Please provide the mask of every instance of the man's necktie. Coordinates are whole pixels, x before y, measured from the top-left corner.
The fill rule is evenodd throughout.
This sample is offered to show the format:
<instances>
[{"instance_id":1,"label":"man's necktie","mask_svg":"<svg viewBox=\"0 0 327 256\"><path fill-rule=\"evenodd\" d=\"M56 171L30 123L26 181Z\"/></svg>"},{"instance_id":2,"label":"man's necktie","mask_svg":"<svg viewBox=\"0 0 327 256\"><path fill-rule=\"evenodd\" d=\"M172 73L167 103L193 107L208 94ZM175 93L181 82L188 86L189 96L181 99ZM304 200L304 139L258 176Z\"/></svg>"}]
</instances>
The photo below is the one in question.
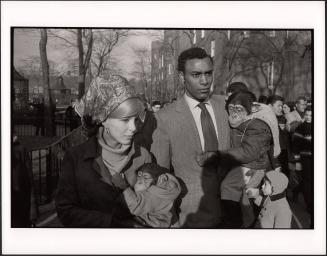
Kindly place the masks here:
<instances>
[{"instance_id":1,"label":"man's necktie","mask_svg":"<svg viewBox=\"0 0 327 256\"><path fill-rule=\"evenodd\" d=\"M198 106L201 110L201 122L204 139L204 151L217 151L218 149L218 142L213 121L205 105L206 104L202 102L198 104Z\"/></svg>"}]
</instances>

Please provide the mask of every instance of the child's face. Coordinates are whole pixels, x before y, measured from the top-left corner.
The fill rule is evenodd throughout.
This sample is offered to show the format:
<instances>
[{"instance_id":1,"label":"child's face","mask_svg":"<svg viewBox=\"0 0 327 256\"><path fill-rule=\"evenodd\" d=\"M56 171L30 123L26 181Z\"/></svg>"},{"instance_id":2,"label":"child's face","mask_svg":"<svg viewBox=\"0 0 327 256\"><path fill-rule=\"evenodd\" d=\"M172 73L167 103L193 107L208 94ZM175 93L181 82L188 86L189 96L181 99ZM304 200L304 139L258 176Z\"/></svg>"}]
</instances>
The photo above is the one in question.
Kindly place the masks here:
<instances>
[{"instance_id":1,"label":"child's face","mask_svg":"<svg viewBox=\"0 0 327 256\"><path fill-rule=\"evenodd\" d=\"M311 123L312 119L312 111L307 110L305 113L304 118L305 122L310 123Z\"/></svg>"},{"instance_id":2,"label":"child's face","mask_svg":"<svg viewBox=\"0 0 327 256\"><path fill-rule=\"evenodd\" d=\"M263 194L267 196L272 194L272 187L270 181L267 180L266 179L261 187Z\"/></svg>"},{"instance_id":3,"label":"child's face","mask_svg":"<svg viewBox=\"0 0 327 256\"><path fill-rule=\"evenodd\" d=\"M134 186L134 191L136 192L143 191L147 189L152 185L154 180L150 173L139 171L138 170L137 176L137 180L135 185Z\"/></svg>"}]
</instances>

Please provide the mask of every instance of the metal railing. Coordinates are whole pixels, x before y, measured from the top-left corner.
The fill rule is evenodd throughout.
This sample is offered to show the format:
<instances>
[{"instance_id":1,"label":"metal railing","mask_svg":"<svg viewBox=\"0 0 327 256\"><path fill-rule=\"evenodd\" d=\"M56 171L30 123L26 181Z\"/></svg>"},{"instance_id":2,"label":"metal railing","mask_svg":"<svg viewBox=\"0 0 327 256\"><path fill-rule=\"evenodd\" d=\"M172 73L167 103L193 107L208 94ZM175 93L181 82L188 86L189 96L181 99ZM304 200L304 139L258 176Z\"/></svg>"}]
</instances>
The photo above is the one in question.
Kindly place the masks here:
<instances>
[{"instance_id":1,"label":"metal railing","mask_svg":"<svg viewBox=\"0 0 327 256\"><path fill-rule=\"evenodd\" d=\"M34 192L37 199L38 205L46 204L52 201L59 177L59 173L61 172L62 165L62 161L66 150L71 147L79 144L86 140L86 138L81 132L82 127L79 127L58 140L50 145L44 146L41 148L34 149L29 152L31 161L30 165L33 171L34 181Z\"/></svg>"},{"instance_id":2,"label":"metal railing","mask_svg":"<svg viewBox=\"0 0 327 256\"><path fill-rule=\"evenodd\" d=\"M13 117L13 127L17 136L44 136L45 132L45 129L42 122L43 122L43 118L33 117ZM55 132L54 136L64 136L70 132L71 132L70 124L70 120L64 118L62 119L55 119L54 123L55 127Z\"/></svg>"}]
</instances>

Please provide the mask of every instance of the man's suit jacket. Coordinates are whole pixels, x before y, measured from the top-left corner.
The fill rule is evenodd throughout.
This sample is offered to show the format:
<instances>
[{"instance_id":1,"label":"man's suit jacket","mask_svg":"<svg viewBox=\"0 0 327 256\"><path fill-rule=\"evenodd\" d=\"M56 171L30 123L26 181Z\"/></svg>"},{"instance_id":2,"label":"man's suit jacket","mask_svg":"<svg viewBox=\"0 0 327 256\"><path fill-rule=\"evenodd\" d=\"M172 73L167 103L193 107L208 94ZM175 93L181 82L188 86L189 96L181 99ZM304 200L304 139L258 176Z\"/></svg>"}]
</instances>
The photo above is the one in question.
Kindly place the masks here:
<instances>
[{"instance_id":1,"label":"man's suit jacket","mask_svg":"<svg viewBox=\"0 0 327 256\"><path fill-rule=\"evenodd\" d=\"M151 147L151 151L156 158L158 164L169 169L173 169L176 176L182 180L182 184L185 184L180 206L179 221L173 227L200 228L206 228L215 227L219 224L221 216L220 209L219 187L223 172L220 168L212 170L200 167L196 161L195 157L202 152L199 134L192 114L183 96L181 99L159 111L156 115L157 123L157 127L153 134L153 142ZM225 110L225 100L223 96L213 95L210 99L214 112L218 131L218 136L219 150L227 150L230 146L230 136L227 112Z\"/></svg>"}]
</instances>

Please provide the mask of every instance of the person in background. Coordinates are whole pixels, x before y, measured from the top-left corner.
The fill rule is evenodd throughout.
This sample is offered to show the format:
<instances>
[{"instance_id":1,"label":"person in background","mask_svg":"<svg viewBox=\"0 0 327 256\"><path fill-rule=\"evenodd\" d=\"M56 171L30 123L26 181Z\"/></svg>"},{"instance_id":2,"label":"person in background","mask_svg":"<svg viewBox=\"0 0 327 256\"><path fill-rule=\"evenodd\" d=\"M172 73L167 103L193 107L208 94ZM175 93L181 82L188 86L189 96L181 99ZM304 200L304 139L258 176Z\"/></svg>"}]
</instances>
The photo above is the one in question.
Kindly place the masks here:
<instances>
[{"instance_id":1,"label":"person in background","mask_svg":"<svg viewBox=\"0 0 327 256\"><path fill-rule=\"evenodd\" d=\"M13 135L13 139L11 161L12 165L11 172L11 228L29 228L34 226L38 215L38 211L37 202L34 192L34 186L33 173L30 164L30 157L26 149L19 141L14 131Z\"/></svg>"},{"instance_id":2,"label":"person in background","mask_svg":"<svg viewBox=\"0 0 327 256\"><path fill-rule=\"evenodd\" d=\"M268 96L264 95L260 95L258 99L258 102L263 104L267 104Z\"/></svg>"},{"instance_id":3,"label":"person in background","mask_svg":"<svg viewBox=\"0 0 327 256\"><path fill-rule=\"evenodd\" d=\"M35 136L41 135L42 136L46 135L45 134L44 119L44 114L45 108L44 103L44 99L42 98L40 103L35 104L34 107L36 110L35 123L36 129Z\"/></svg>"},{"instance_id":4,"label":"person in background","mask_svg":"<svg viewBox=\"0 0 327 256\"><path fill-rule=\"evenodd\" d=\"M280 142L281 152L278 158L279 161L281 166L281 171L289 178L290 178L289 161L291 153L291 138L289 133L286 129L286 119L283 115L277 117L278 121L279 129L279 136Z\"/></svg>"},{"instance_id":5,"label":"person in background","mask_svg":"<svg viewBox=\"0 0 327 256\"><path fill-rule=\"evenodd\" d=\"M160 101L153 101L151 105L152 112L154 113L158 112L161 108L161 104Z\"/></svg>"},{"instance_id":6,"label":"person in background","mask_svg":"<svg viewBox=\"0 0 327 256\"><path fill-rule=\"evenodd\" d=\"M286 174L287 177L289 177L288 162L288 156L290 153L290 149L289 134L285 128L286 128L286 119L283 114L283 106L284 98L278 95L275 95L268 97L267 103L271 108L275 114L277 118L279 127L279 140L281 151L281 152L278 157L278 161L280 162L281 170L282 172Z\"/></svg>"},{"instance_id":7,"label":"person in background","mask_svg":"<svg viewBox=\"0 0 327 256\"><path fill-rule=\"evenodd\" d=\"M288 114L292 111L293 107L294 106L290 103L292 102L284 102L283 107L283 112L284 116Z\"/></svg>"},{"instance_id":8,"label":"person in background","mask_svg":"<svg viewBox=\"0 0 327 256\"><path fill-rule=\"evenodd\" d=\"M307 210L311 217L311 225L313 228L313 200L314 202L313 193L313 189L312 185L313 177L313 162L312 149L313 145L312 140L312 110L310 106L306 108L304 116L304 122L297 127L293 135L294 154L299 155L299 159L302 167L302 171L296 173L300 174L299 180L301 180L300 184L297 188L293 190L294 196L295 198L301 189L302 190L307 208Z\"/></svg>"},{"instance_id":9,"label":"person in background","mask_svg":"<svg viewBox=\"0 0 327 256\"><path fill-rule=\"evenodd\" d=\"M304 112L307 106L307 101L305 97L301 96L297 98L295 106L295 110L289 113L289 114L285 116L287 120L287 130L292 133L293 133L296 128L302 123L304 122Z\"/></svg>"},{"instance_id":10,"label":"person in background","mask_svg":"<svg viewBox=\"0 0 327 256\"><path fill-rule=\"evenodd\" d=\"M65 117L69 122L70 131L71 131L77 128L81 125L81 120L79 116L74 109L74 107L76 103L76 101L72 99L71 101L71 105L68 106L65 112Z\"/></svg>"},{"instance_id":11,"label":"person in background","mask_svg":"<svg viewBox=\"0 0 327 256\"><path fill-rule=\"evenodd\" d=\"M183 51L178 58L178 70L185 87L185 94L176 101L156 113L157 127L154 132L151 150L160 166L170 169L177 177L182 187L182 192L176 203L176 209L178 218L177 222L173 222L173 227L192 228L217 228L221 222L221 210L219 190L221 179L225 173L224 167L215 164L205 167L199 166L195 158L196 155L208 150L227 150L230 146L230 139L227 113L225 109L225 100L223 96L217 95L210 95L213 78L213 60L203 48L195 47Z\"/></svg>"},{"instance_id":12,"label":"person in background","mask_svg":"<svg viewBox=\"0 0 327 256\"><path fill-rule=\"evenodd\" d=\"M63 161L55 198L57 213L60 220L65 227L93 228L128 227L138 227L143 226L130 213L123 199L122 191L128 186L133 186L136 182L136 170L145 163L151 162L150 153L144 148L132 142L140 118L144 115L142 105L134 89L123 76L115 75L95 77L86 93L75 107L76 112L82 117L82 125L89 137L87 141L66 151Z\"/></svg>"},{"instance_id":13,"label":"person in background","mask_svg":"<svg viewBox=\"0 0 327 256\"><path fill-rule=\"evenodd\" d=\"M154 112L147 108L147 103L144 97L140 97L141 101L143 102L143 107L141 104L141 106L144 110L144 116L142 117L138 127L137 128L136 134L134 136L134 142L139 145L145 148L149 151L150 151L151 145L153 141L152 140L152 136L153 132L155 129L157 124L156 120L154 116Z\"/></svg>"}]
</instances>

